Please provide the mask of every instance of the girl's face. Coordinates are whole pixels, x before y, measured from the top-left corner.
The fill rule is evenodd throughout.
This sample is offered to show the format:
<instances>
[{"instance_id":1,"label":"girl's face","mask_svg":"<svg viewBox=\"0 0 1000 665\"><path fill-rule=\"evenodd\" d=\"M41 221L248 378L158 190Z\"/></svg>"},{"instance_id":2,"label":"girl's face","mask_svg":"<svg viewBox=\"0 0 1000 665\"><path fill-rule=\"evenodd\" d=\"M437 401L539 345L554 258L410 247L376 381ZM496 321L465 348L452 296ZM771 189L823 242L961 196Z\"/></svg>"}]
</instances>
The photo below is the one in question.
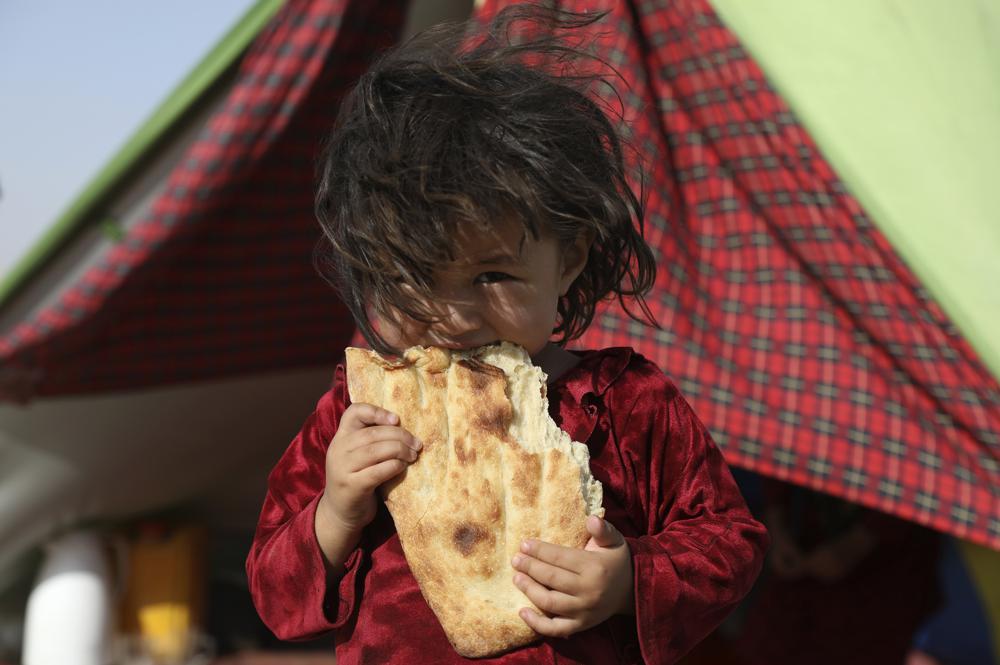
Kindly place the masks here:
<instances>
[{"instance_id":1,"label":"girl's face","mask_svg":"<svg viewBox=\"0 0 1000 665\"><path fill-rule=\"evenodd\" d=\"M426 303L437 320L429 324L400 315L379 318L376 323L387 342L400 350L415 345L467 349L500 341L520 343L534 359L546 347L556 322L558 298L565 294L586 263L590 240L584 237L563 248L554 237L545 235L536 240L516 220L496 224L491 230L463 227L457 237L457 261L442 266L434 276L433 303Z\"/></svg>"}]
</instances>

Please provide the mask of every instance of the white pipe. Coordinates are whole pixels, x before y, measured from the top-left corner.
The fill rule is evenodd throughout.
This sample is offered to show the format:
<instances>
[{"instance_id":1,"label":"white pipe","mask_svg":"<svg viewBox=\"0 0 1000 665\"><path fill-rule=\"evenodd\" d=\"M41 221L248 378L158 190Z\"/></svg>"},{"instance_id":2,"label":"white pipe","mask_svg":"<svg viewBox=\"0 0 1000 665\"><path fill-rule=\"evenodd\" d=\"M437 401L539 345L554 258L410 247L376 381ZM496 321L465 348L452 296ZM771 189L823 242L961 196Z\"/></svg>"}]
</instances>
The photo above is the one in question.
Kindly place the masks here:
<instances>
[{"instance_id":1,"label":"white pipe","mask_svg":"<svg viewBox=\"0 0 1000 665\"><path fill-rule=\"evenodd\" d=\"M28 601L24 630L23 665L105 665L109 660L111 628L112 578L106 550L102 539L93 532L79 531L63 535L46 545L46 556Z\"/></svg>"}]
</instances>

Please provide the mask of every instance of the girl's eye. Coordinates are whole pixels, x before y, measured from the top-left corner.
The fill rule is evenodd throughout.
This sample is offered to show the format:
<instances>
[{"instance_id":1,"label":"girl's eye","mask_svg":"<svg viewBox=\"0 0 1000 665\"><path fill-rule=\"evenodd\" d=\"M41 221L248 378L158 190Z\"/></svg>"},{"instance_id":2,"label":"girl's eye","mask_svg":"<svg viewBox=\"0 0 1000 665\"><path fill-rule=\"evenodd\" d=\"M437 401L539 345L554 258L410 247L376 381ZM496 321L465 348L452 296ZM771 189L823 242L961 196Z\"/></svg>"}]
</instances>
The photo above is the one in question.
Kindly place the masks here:
<instances>
[{"instance_id":1,"label":"girl's eye","mask_svg":"<svg viewBox=\"0 0 1000 665\"><path fill-rule=\"evenodd\" d=\"M501 272L490 271L479 274L474 281L477 284L489 284L513 279L513 277L505 273Z\"/></svg>"}]
</instances>

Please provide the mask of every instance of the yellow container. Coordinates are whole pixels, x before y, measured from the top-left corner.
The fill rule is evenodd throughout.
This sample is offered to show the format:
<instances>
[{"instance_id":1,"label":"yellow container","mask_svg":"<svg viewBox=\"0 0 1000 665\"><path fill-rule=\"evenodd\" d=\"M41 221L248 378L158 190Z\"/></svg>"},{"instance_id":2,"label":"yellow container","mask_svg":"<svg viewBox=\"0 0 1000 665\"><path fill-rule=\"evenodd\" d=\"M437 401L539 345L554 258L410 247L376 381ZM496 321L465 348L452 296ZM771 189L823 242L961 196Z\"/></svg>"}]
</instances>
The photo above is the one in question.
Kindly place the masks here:
<instances>
[{"instance_id":1,"label":"yellow container","mask_svg":"<svg viewBox=\"0 0 1000 665\"><path fill-rule=\"evenodd\" d=\"M120 615L120 630L127 636L140 638L143 651L159 663L179 663L184 661L192 649L194 637L201 633L204 613L206 540L205 529L199 525L183 524L146 523L142 525L130 543Z\"/></svg>"}]
</instances>

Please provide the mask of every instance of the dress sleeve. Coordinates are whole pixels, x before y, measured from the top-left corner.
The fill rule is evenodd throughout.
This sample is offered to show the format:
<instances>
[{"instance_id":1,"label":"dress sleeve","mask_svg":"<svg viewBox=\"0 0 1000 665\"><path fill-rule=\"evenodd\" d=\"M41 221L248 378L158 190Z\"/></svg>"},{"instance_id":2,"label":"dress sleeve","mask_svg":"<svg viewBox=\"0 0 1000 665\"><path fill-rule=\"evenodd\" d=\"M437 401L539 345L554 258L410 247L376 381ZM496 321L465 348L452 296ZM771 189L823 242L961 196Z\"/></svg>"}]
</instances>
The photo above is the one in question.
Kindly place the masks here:
<instances>
[{"instance_id":1,"label":"dress sleeve","mask_svg":"<svg viewBox=\"0 0 1000 665\"><path fill-rule=\"evenodd\" d=\"M345 563L346 571L339 581L330 575L315 537L314 522L316 507L325 486L325 462L326 452L348 402L343 366L337 368L332 389L320 399L316 408L269 475L268 488L246 565L251 595L260 617L277 637L287 640L312 639L344 624L355 611L359 599L356 593L359 570L364 556L360 548L351 553Z\"/></svg>"},{"instance_id":2,"label":"dress sleeve","mask_svg":"<svg viewBox=\"0 0 1000 665\"><path fill-rule=\"evenodd\" d=\"M676 388L661 375L655 390L646 391L642 404L632 409L626 429L637 434L637 448L630 453L645 460L634 468L648 469L648 477L638 473L634 499L645 519L645 535L627 538L633 560L636 619L640 649L645 663L674 663L717 627L749 590L760 571L769 540L765 528L753 518L725 462L706 429Z\"/></svg>"}]
</instances>

